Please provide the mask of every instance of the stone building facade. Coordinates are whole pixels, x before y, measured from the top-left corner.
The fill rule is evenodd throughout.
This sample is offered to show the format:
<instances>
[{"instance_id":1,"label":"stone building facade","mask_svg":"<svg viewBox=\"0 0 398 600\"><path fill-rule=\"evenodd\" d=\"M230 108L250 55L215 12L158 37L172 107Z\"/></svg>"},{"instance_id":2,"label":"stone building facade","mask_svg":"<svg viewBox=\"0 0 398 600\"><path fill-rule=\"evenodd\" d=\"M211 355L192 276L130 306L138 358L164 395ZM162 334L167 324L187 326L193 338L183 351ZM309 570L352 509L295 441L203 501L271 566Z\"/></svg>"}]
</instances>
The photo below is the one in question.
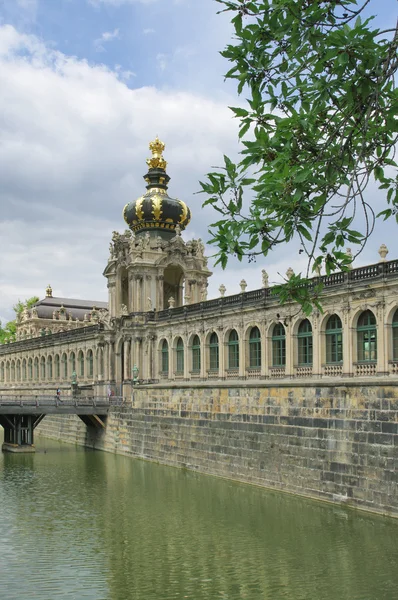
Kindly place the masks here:
<instances>
[{"instance_id":1,"label":"stone building facade","mask_svg":"<svg viewBox=\"0 0 398 600\"><path fill-rule=\"evenodd\" d=\"M118 395L130 396L132 383L141 383L238 381L322 380L338 381L349 378L398 377L398 260L386 261L387 247L380 247L380 261L372 265L314 279L323 283L322 313L316 310L307 319L294 304L280 305L268 282L265 270L261 288L246 292L246 283L241 281L241 293L225 297L225 287L220 285L220 298L207 300L207 283L210 273L201 240L184 241L180 232L189 224L190 212L183 201L169 197L167 185L169 181L163 156L164 144L157 139L149 145L153 156L148 160L147 190L138 200L125 206L123 215L130 228L123 233L114 232L110 246L109 258L104 273L108 283L108 303L53 297L51 286L46 289L46 297L20 316L17 331L17 341L0 347L0 387L22 393L31 390L51 390L59 386L69 389L72 376L82 386L104 395L111 386Z\"/></svg>"}]
</instances>

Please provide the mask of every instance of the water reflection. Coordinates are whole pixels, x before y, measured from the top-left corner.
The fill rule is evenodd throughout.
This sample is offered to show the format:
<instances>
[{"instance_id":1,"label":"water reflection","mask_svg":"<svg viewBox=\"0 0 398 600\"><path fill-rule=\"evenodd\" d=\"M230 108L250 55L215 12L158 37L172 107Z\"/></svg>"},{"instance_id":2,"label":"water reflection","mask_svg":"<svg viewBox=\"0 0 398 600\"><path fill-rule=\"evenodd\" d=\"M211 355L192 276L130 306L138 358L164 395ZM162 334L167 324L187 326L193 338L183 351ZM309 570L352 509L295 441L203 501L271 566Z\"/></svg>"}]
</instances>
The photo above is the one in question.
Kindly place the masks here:
<instances>
[{"instance_id":1,"label":"water reflection","mask_svg":"<svg viewBox=\"0 0 398 600\"><path fill-rule=\"evenodd\" d=\"M380 518L171 468L41 440L37 455L3 455L0 459L0 500L2 511L0 530L0 597L9 600L33 599L162 600L178 598L204 599L379 600L397 597L398 523L394 520Z\"/></svg>"}]
</instances>

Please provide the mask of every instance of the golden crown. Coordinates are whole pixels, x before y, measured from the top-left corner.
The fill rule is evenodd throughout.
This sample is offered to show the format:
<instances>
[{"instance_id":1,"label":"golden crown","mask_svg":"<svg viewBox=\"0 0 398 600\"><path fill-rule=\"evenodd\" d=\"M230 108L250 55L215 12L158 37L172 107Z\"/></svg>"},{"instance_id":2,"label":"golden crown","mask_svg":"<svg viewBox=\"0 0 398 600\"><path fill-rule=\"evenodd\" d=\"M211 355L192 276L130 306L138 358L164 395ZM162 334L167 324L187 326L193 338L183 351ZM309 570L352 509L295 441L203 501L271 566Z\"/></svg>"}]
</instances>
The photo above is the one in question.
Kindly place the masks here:
<instances>
[{"instance_id":1,"label":"golden crown","mask_svg":"<svg viewBox=\"0 0 398 600\"><path fill-rule=\"evenodd\" d=\"M165 148L165 143L159 140L160 139L156 136L155 140L149 143L149 148L152 153L152 158L145 160L149 168L159 168L165 170L167 165L167 163L163 157L162 154Z\"/></svg>"}]
</instances>

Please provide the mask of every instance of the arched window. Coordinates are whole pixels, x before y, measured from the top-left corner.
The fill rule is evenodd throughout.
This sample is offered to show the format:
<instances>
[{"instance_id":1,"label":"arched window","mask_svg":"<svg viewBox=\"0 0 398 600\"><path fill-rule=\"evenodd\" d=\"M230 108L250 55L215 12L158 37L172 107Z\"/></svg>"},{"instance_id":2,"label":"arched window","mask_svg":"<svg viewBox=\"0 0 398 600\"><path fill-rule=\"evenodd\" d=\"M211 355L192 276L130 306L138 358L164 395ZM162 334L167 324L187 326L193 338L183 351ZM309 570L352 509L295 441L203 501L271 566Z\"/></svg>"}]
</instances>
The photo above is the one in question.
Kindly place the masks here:
<instances>
[{"instance_id":1,"label":"arched window","mask_svg":"<svg viewBox=\"0 0 398 600\"><path fill-rule=\"evenodd\" d=\"M10 380L10 364L9 360L6 364L6 381L9 382Z\"/></svg>"},{"instance_id":2,"label":"arched window","mask_svg":"<svg viewBox=\"0 0 398 600\"><path fill-rule=\"evenodd\" d=\"M192 371L195 372L200 372L201 368L201 354L200 339L198 335L195 335L192 341Z\"/></svg>"},{"instance_id":3,"label":"arched window","mask_svg":"<svg viewBox=\"0 0 398 600\"><path fill-rule=\"evenodd\" d=\"M11 361L11 381L15 381L15 361L13 361L15 360Z\"/></svg>"},{"instance_id":4,"label":"arched window","mask_svg":"<svg viewBox=\"0 0 398 600\"><path fill-rule=\"evenodd\" d=\"M286 363L286 339L284 326L280 322L274 326L272 337L272 366L277 367L284 367Z\"/></svg>"},{"instance_id":5,"label":"arched window","mask_svg":"<svg viewBox=\"0 0 398 600\"><path fill-rule=\"evenodd\" d=\"M5 366L3 361L0 366L0 380L4 382L5 376Z\"/></svg>"},{"instance_id":6,"label":"arched window","mask_svg":"<svg viewBox=\"0 0 398 600\"><path fill-rule=\"evenodd\" d=\"M39 360L37 356L34 360L34 380L37 381L39 380Z\"/></svg>"},{"instance_id":7,"label":"arched window","mask_svg":"<svg viewBox=\"0 0 398 600\"><path fill-rule=\"evenodd\" d=\"M367 310L361 314L358 320L357 331L357 342L358 362L373 362L377 360L377 338L376 319L374 315L370 310Z\"/></svg>"},{"instance_id":8,"label":"arched window","mask_svg":"<svg viewBox=\"0 0 398 600\"><path fill-rule=\"evenodd\" d=\"M249 337L249 368L257 368L261 367L261 335L258 327L256 326L251 329Z\"/></svg>"},{"instance_id":9,"label":"arched window","mask_svg":"<svg viewBox=\"0 0 398 600\"><path fill-rule=\"evenodd\" d=\"M22 364L22 381L26 381L27 379L27 364L26 359L23 359Z\"/></svg>"},{"instance_id":10,"label":"arched window","mask_svg":"<svg viewBox=\"0 0 398 600\"><path fill-rule=\"evenodd\" d=\"M209 367L211 371L219 371L219 342L217 334L213 332L210 337L209 344Z\"/></svg>"},{"instance_id":11,"label":"arched window","mask_svg":"<svg viewBox=\"0 0 398 600\"><path fill-rule=\"evenodd\" d=\"M165 375L167 375L169 371L169 349L167 340L163 340L162 346L161 349L161 372Z\"/></svg>"},{"instance_id":12,"label":"arched window","mask_svg":"<svg viewBox=\"0 0 398 600\"><path fill-rule=\"evenodd\" d=\"M54 358L54 364L55 378L58 379L60 378L60 361L59 356L57 353Z\"/></svg>"},{"instance_id":13,"label":"arched window","mask_svg":"<svg viewBox=\"0 0 398 600\"><path fill-rule=\"evenodd\" d=\"M301 322L298 331L298 366L305 366L312 365L313 359L313 343L312 328L311 324L307 318Z\"/></svg>"},{"instance_id":14,"label":"arched window","mask_svg":"<svg viewBox=\"0 0 398 600\"><path fill-rule=\"evenodd\" d=\"M338 315L334 314L329 317L326 326L326 363L330 364L337 363L342 363L343 359L343 343L342 322Z\"/></svg>"},{"instance_id":15,"label":"arched window","mask_svg":"<svg viewBox=\"0 0 398 600\"><path fill-rule=\"evenodd\" d=\"M53 361L52 356L48 356L47 361L47 377L50 381L53 377Z\"/></svg>"},{"instance_id":16,"label":"arched window","mask_svg":"<svg viewBox=\"0 0 398 600\"><path fill-rule=\"evenodd\" d=\"M228 342L228 369L235 369L239 368L239 338L236 330L232 330L229 335Z\"/></svg>"},{"instance_id":17,"label":"arched window","mask_svg":"<svg viewBox=\"0 0 398 600\"><path fill-rule=\"evenodd\" d=\"M392 355L393 360L398 360L398 309L397 309L394 314L392 324L392 331L393 353L393 357Z\"/></svg>"},{"instance_id":18,"label":"arched window","mask_svg":"<svg viewBox=\"0 0 398 600\"><path fill-rule=\"evenodd\" d=\"M45 358L46 357L42 356L40 362L40 376L41 380L45 380L46 376L46 367Z\"/></svg>"},{"instance_id":19,"label":"arched window","mask_svg":"<svg viewBox=\"0 0 398 600\"><path fill-rule=\"evenodd\" d=\"M84 356L82 351L80 350L78 354L78 368L79 376L83 378L85 369L84 368Z\"/></svg>"},{"instance_id":20,"label":"arched window","mask_svg":"<svg viewBox=\"0 0 398 600\"><path fill-rule=\"evenodd\" d=\"M176 373L180 375L184 373L184 346L182 338L180 337L177 342L176 349Z\"/></svg>"},{"instance_id":21,"label":"arched window","mask_svg":"<svg viewBox=\"0 0 398 600\"><path fill-rule=\"evenodd\" d=\"M28 361L28 378L31 382L33 378L33 362L31 357Z\"/></svg>"},{"instance_id":22,"label":"arched window","mask_svg":"<svg viewBox=\"0 0 398 600\"><path fill-rule=\"evenodd\" d=\"M73 372L76 372L76 360L75 353L71 351L69 359L70 363L70 370L72 376Z\"/></svg>"},{"instance_id":23,"label":"arched window","mask_svg":"<svg viewBox=\"0 0 398 600\"><path fill-rule=\"evenodd\" d=\"M16 364L16 379L18 382L21 381L21 363L19 359Z\"/></svg>"},{"instance_id":24,"label":"arched window","mask_svg":"<svg viewBox=\"0 0 398 600\"><path fill-rule=\"evenodd\" d=\"M93 353L91 349L87 351L87 375L89 378L93 377Z\"/></svg>"},{"instance_id":25,"label":"arched window","mask_svg":"<svg viewBox=\"0 0 398 600\"><path fill-rule=\"evenodd\" d=\"M62 356L61 362L62 364L62 377L65 379L67 379L68 375L68 365L66 353L65 352Z\"/></svg>"}]
</instances>

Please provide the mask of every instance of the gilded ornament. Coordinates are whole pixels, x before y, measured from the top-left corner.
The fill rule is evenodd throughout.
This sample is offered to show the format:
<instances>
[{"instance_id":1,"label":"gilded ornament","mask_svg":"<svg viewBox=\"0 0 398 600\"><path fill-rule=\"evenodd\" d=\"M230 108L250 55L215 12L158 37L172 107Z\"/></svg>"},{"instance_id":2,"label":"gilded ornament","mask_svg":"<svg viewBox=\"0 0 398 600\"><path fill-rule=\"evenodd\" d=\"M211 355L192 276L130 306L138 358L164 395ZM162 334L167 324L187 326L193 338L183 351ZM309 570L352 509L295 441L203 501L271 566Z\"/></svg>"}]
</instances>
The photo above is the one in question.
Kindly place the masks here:
<instances>
[{"instance_id":1,"label":"gilded ornament","mask_svg":"<svg viewBox=\"0 0 398 600\"><path fill-rule=\"evenodd\" d=\"M182 212L181 217L179 223L185 225L188 219L188 209L186 205L183 201L179 200L178 201L179 203L182 208Z\"/></svg>"},{"instance_id":2,"label":"gilded ornament","mask_svg":"<svg viewBox=\"0 0 398 600\"><path fill-rule=\"evenodd\" d=\"M154 218L155 221L160 221L162 214L162 198L158 195L154 195L152 198L152 214Z\"/></svg>"},{"instance_id":3,"label":"gilded ornament","mask_svg":"<svg viewBox=\"0 0 398 600\"><path fill-rule=\"evenodd\" d=\"M142 208L143 203L144 201L144 197L141 197L137 200L136 205L136 214L139 221L142 221L144 218L144 214Z\"/></svg>"},{"instance_id":4,"label":"gilded ornament","mask_svg":"<svg viewBox=\"0 0 398 600\"><path fill-rule=\"evenodd\" d=\"M149 147L152 153L152 158L146 160L147 165L151 169L158 168L164 170L166 169L167 163L163 157L162 154L165 148L165 144L158 139L158 136L154 141L150 142Z\"/></svg>"},{"instance_id":5,"label":"gilded ornament","mask_svg":"<svg viewBox=\"0 0 398 600\"><path fill-rule=\"evenodd\" d=\"M127 211L128 203L124 206L123 210L122 215L123 213L123 217L126 223L128 224L126 212Z\"/></svg>"}]
</instances>

